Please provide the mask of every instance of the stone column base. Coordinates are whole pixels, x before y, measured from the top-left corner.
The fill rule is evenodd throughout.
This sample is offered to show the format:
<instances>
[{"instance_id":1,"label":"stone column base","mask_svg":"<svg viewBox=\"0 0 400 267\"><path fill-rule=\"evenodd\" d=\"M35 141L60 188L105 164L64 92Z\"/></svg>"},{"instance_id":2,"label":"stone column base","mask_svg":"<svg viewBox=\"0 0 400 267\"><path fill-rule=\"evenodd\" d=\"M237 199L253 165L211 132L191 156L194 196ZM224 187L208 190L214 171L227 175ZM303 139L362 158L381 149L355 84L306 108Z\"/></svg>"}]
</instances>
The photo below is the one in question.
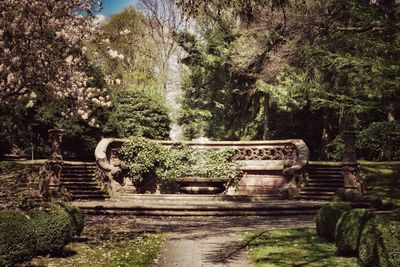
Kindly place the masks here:
<instances>
[{"instance_id":1,"label":"stone column base","mask_svg":"<svg viewBox=\"0 0 400 267\"><path fill-rule=\"evenodd\" d=\"M342 188L337 191L334 197L334 200L341 201L352 202L356 202L364 199L364 196L359 192L358 188L354 187L344 187L346 188Z\"/></svg>"}]
</instances>

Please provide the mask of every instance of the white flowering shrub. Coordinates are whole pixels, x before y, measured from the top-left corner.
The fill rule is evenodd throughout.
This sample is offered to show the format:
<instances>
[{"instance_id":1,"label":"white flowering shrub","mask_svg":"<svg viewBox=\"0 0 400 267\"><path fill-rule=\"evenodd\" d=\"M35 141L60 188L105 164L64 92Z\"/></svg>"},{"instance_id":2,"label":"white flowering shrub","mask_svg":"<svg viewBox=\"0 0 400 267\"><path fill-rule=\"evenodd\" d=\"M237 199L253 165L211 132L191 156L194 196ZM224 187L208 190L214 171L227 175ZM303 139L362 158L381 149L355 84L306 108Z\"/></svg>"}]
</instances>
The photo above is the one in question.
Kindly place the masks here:
<instances>
[{"instance_id":1,"label":"white flowering shrub","mask_svg":"<svg viewBox=\"0 0 400 267\"><path fill-rule=\"evenodd\" d=\"M108 106L112 103L106 100L107 90L102 88L93 87L93 78L88 71L88 64L85 53L87 52L83 42L93 37L96 30L93 12L100 7L98 2L93 0L67 0L63 1L53 0L0 0L0 102L2 106L7 105L13 106L17 103L28 109L33 107L37 100L37 94L49 93L60 99L68 99L73 108L72 112L83 110L81 118L90 121L93 105ZM70 113L64 113L65 116L70 116Z\"/></svg>"}]
</instances>

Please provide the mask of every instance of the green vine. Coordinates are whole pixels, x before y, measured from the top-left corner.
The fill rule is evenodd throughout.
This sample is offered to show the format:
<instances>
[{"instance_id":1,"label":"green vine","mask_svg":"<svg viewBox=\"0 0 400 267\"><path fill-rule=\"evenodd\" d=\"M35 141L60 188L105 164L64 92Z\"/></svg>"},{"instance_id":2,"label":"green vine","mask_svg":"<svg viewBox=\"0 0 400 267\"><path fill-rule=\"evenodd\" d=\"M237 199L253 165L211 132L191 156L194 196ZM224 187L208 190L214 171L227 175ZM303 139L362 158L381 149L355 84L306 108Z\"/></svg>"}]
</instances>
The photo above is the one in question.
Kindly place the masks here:
<instances>
[{"instance_id":1,"label":"green vine","mask_svg":"<svg viewBox=\"0 0 400 267\"><path fill-rule=\"evenodd\" d=\"M132 137L129 142L125 143L120 150L121 159L124 161L129 170L129 175L132 181L141 181L147 177L157 178L161 181L170 181L183 176L198 176L219 179L224 179L228 180L228 184L232 186L236 185L241 176L241 172L235 168L232 162L232 158L235 152L233 149L223 149L219 150L203 149L193 149L186 145L182 144L175 145L169 148L164 146L158 142L140 137Z\"/></svg>"}]
</instances>

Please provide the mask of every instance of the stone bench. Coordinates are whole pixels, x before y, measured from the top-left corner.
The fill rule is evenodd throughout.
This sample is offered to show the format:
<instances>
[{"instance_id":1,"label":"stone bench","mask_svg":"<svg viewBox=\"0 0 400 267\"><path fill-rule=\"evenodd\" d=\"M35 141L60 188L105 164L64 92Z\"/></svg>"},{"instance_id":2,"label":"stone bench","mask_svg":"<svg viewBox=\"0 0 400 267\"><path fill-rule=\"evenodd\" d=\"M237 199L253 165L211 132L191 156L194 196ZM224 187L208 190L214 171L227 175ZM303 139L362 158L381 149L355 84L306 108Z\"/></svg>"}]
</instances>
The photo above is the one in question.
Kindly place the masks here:
<instances>
[{"instance_id":1,"label":"stone bench","mask_svg":"<svg viewBox=\"0 0 400 267\"><path fill-rule=\"evenodd\" d=\"M260 194L277 194L282 193L293 195L298 191L298 181L301 176L309 158L309 151L307 146L302 140L296 139L288 140L258 141L216 141L202 142L188 141L182 143L194 149L234 149L236 153L233 158L236 169L241 170L244 174L242 178L239 182L236 190L228 190L228 194L239 194L243 195ZM128 141L127 139L107 138L101 140L96 148L95 153L96 160L98 167L109 181L109 187L111 187L111 196L116 191L128 186L129 182L126 176L124 178L123 164L116 156L116 150L124 143ZM215 180L216 179L205 177L180 177L175 182L182 183L196 182L221 183L227 182L223 179ZM173 147L177 143L169 141L158 141L163 145L167 147ZM120 185L122 188L117 189Z\"/></svg>"}]
</instances>

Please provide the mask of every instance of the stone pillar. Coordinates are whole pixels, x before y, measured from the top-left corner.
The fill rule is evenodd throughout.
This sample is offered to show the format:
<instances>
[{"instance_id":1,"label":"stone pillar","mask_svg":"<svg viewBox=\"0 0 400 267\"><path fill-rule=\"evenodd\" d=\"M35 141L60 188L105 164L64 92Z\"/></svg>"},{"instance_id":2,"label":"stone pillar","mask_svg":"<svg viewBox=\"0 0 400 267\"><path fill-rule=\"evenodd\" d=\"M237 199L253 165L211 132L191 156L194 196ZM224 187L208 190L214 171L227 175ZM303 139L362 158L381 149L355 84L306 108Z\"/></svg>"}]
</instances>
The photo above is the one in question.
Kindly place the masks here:
<instances>
[{"instance_id":1,"label":"stone pillar","mask_svg":"<svg viewBox=\"0 0 400 267\"><path fill-rule=\"evenodd\" d=\"M352 201L360 198L362 194L359 179L359 166L357 160L355 149L356 137L357 131L343 131L344 153L342 163L342 170L344 181L344 187L337 192L336 196L341 200L348 201Z\"/></svg>"},{"instance_id":2,"label":"stone pillar","mask_svg":"<svg viewBox=\"0 0 400 267\"><path fill-rule=\"evenodd\" d=\"M49 133L49 137L51 144L51 152L49 158L46 163L47 182L48 182L47 196L52 200L57 200L60 196L60 184L61 168L63 161L61 150L62 138L64 130L58 129L52 129L48 131Z\"/></svg>"}]
</instances>

